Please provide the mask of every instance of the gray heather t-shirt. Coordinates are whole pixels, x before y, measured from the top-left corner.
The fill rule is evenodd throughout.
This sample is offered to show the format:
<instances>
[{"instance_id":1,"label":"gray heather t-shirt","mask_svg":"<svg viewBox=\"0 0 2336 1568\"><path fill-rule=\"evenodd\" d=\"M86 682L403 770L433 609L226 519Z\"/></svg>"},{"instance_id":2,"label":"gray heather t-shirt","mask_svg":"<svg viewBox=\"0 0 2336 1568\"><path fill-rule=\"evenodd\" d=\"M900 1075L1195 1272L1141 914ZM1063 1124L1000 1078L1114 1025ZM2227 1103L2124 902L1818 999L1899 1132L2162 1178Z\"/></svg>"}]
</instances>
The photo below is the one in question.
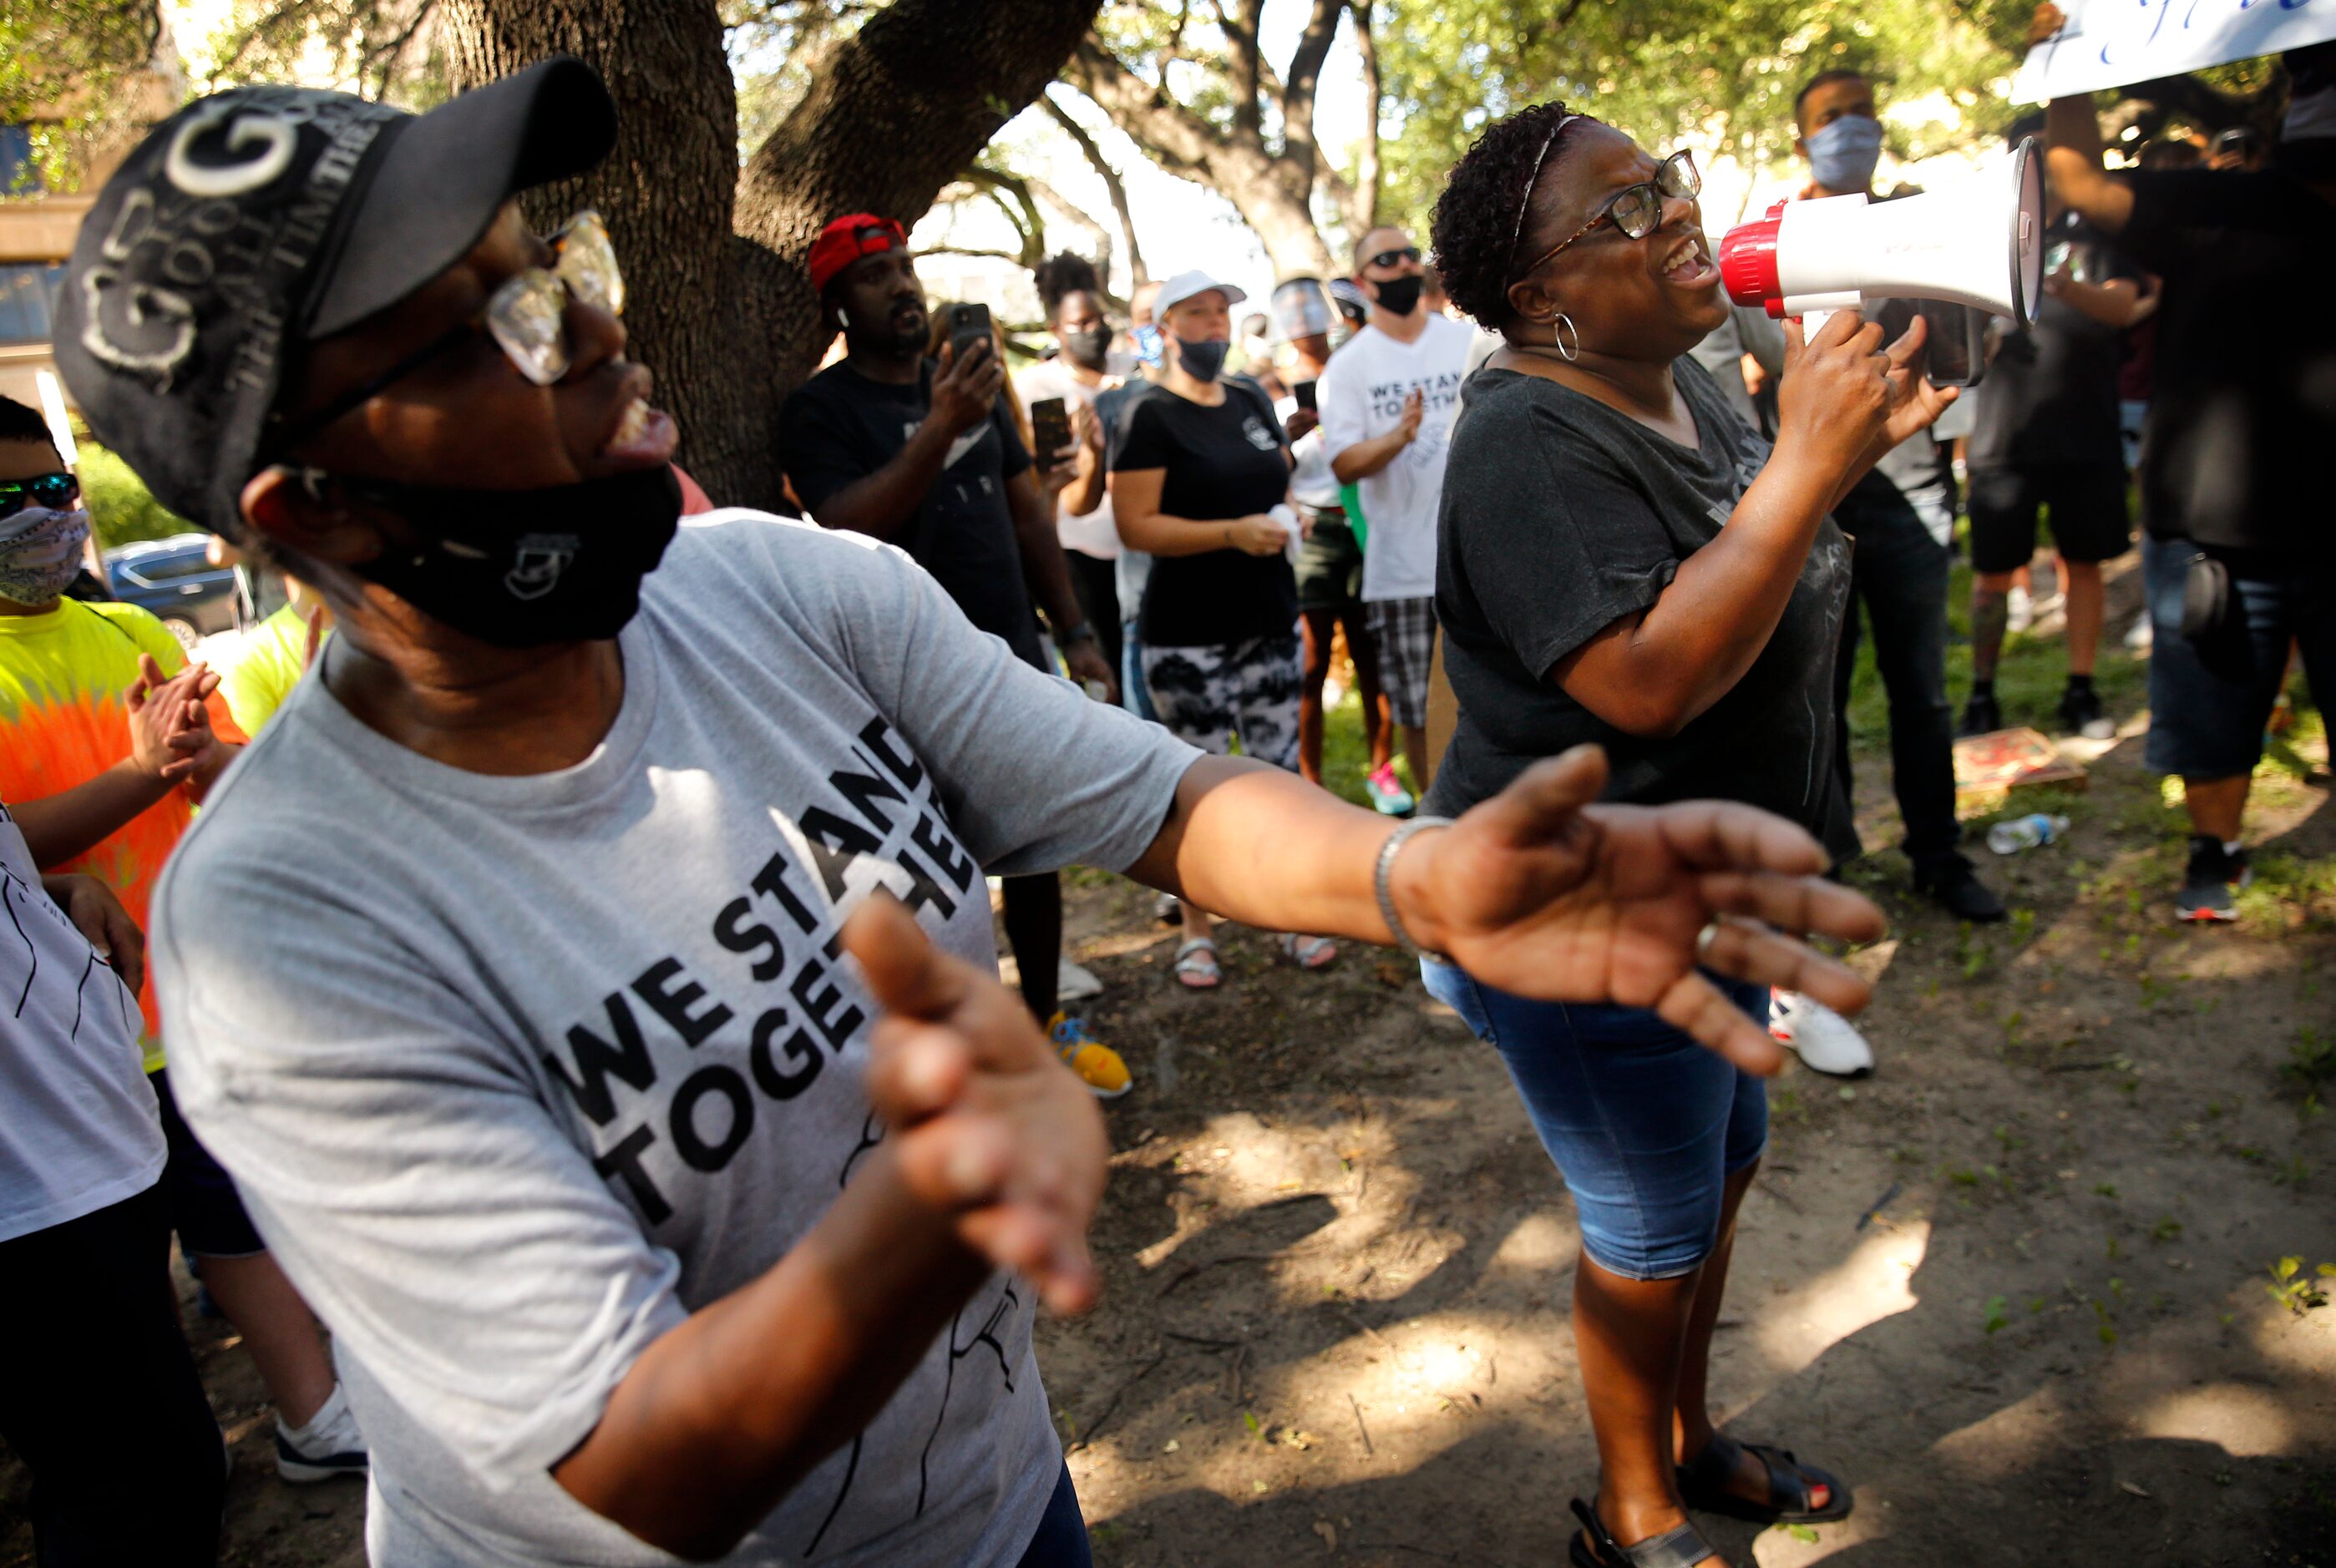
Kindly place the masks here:
<instances>
[{"instance_id":1,"label":"gray heather t-shirt","mask_svg":"<svg viewBox=\"0 0 2336 1568\"><path fill-rule=\"evenodd\" d=\"M595 1427L611 1390L657 1336L766 1271L820 1218L881 1132L861 1087L871 1003L836 945L840 920L877 886L900 895L943 947L981 966L996 963L983 873L1130 864L1159 830L1192 749L1019 662L902 555L865 539L731 509L681 530L620 640L627 689L611 731L583 764L552 775L490 778L425 760L355 721L311 673L214 792L157 890L155 948L175 1089L190 1121L234 1175L264 1235L328 1327L374 1460L368 1535L373 1561L399 1566L673 1562L569 1498L547 1472ZM861 1437L810 1474L725 1562L1013 1564L1027 1544L1059 1473L1059 1452L1031 1353L1032 1290L1003 1274L981 1288Z\"/></svg>"}]
</instances>

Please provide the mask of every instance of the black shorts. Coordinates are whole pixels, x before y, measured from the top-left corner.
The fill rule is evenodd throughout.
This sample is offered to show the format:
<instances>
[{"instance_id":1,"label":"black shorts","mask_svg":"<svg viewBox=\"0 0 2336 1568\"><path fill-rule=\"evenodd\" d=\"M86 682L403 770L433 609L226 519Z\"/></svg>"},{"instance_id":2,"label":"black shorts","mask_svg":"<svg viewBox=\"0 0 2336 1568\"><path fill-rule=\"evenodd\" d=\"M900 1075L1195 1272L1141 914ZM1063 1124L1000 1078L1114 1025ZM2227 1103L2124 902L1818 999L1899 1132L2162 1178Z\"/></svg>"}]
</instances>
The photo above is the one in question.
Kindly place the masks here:
<instances>
[{"instance_id":1,"label":"black shorts","mask_svg":"<svg viewBox=\"0 0 2336 1568\"><path fill-rule=\"evenodd\" d=\"M161 1187L167 1204L170 1219L183 1252L198 1257L241 1258L268 1250L249 1219L231 1178L190 1130L178 1110L165 1069L149 1075L156 1094L168 1152Z\"/></svg>"},{"instance_id":2,"label":"black shorts","mask_svg":"<svg viewBox=\"0 0 2336 1568\"><path fill-rule=\"evenodd\" d=\"M2126 475L2120 464L2028 469L1976 469L1970 474L1967 505L1972 568L1982 575L2011 572L2028 565L2035 548L2039 508L2049 508L2051 534L2061 556L2071 562L2088 563L2108 560L2129 548L2132 536L2127 516Z\"/></svg>"},{"instance_id":3,"label":"black shorts","mask_svg":"<svg viewBox=\"0 0 2336 1568\"><path fill-rule=\"evenodd\" d=\"M1300 612L1357 608L1360 607L1364 554L1343 516L1334 521L1312 512L1314 520L1308 537L1301 544L1294 565L1298 602Z\"/></svg>"}]
</instances>

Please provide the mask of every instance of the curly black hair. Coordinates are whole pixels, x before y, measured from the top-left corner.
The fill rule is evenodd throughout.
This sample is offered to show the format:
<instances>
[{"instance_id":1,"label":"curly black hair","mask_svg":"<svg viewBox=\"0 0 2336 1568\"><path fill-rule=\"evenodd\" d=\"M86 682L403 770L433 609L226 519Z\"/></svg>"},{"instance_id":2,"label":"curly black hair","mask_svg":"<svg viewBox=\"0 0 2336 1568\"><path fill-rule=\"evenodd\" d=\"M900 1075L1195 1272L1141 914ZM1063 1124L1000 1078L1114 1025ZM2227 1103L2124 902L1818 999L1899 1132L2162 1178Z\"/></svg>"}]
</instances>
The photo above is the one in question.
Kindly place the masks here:
<instances>
[{"instance_id":1,"label":"curly black hair","mask_svg":"<svg viewBox=\"0 0 2336 1568\"><path fill-rule=\"evenodd\" d=\"M1489 126L1453 169L1434 208L1430 227L1432 263L1454 305L1485 327L1498 330L1515 315L1506 295L1517 257L1519 214L1533 185L1543 185L1564 156L1564 143L1550 143L1556 128L1572 112L1561 102L1533 105Z\"/></svg>"},{"instance_id":2,"label":"curly black hair","mask_svg":"<svg viewBox=\"0 0 2336 1568\"><path fill-rule=\"evenodd\" d=\"M1073 292L1085 292L1100 299L1105 292L1094 262L1075 253L1064 252L1043 260L1033 273L1034 283L1047 321L1054 321L1062 300Z\"/></svg>"}]
</instances>

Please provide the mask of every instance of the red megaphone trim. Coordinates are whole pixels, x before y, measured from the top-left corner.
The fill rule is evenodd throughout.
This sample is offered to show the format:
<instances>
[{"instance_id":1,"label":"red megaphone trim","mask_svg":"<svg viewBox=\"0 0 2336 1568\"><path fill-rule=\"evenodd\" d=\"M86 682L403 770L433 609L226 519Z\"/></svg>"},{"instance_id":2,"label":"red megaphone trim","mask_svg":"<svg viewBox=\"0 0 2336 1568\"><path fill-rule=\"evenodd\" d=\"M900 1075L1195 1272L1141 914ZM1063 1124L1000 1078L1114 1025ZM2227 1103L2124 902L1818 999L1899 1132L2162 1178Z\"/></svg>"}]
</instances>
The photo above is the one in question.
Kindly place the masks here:
<instances>
[{"instance_id":1,"label":"red megaphone trim","mask_svg":"<svg viewBox=\"0 0 2336 1568\"><path fill-rule=\"evenodd\" d=\"M1782 291L1778 277L1777 244L1780 223L1786 203L1780 200L1771 208L1766 218L1737 226L1728 232L1722 239L1718 259L1723 284L1731 300L1738 305L1765 305L1772 317L1781 314Z\"/></svg>"}]
</instances>

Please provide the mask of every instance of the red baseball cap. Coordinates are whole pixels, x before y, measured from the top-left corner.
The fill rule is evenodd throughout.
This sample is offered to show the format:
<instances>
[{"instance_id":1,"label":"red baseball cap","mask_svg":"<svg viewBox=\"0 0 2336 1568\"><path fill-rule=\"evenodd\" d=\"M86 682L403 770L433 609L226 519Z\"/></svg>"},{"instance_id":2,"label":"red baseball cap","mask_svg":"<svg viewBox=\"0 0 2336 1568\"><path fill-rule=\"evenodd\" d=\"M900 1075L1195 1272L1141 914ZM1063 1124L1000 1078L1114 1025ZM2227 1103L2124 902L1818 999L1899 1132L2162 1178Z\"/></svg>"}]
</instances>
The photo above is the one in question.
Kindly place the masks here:
<instances>
[{"instance_id":1,"label":"red baseball cap","mask_svg":"<svg viewBox=\"0 0 2336 1568\"><path fill-rule=\"evenodd\" d=\"M829 281L860 257L907 247L907 235L900 222L866 212L841 216L826 225L810 250L807 262L811 280L816 292L823 292Z\"/></svg>"}]
</instances>

